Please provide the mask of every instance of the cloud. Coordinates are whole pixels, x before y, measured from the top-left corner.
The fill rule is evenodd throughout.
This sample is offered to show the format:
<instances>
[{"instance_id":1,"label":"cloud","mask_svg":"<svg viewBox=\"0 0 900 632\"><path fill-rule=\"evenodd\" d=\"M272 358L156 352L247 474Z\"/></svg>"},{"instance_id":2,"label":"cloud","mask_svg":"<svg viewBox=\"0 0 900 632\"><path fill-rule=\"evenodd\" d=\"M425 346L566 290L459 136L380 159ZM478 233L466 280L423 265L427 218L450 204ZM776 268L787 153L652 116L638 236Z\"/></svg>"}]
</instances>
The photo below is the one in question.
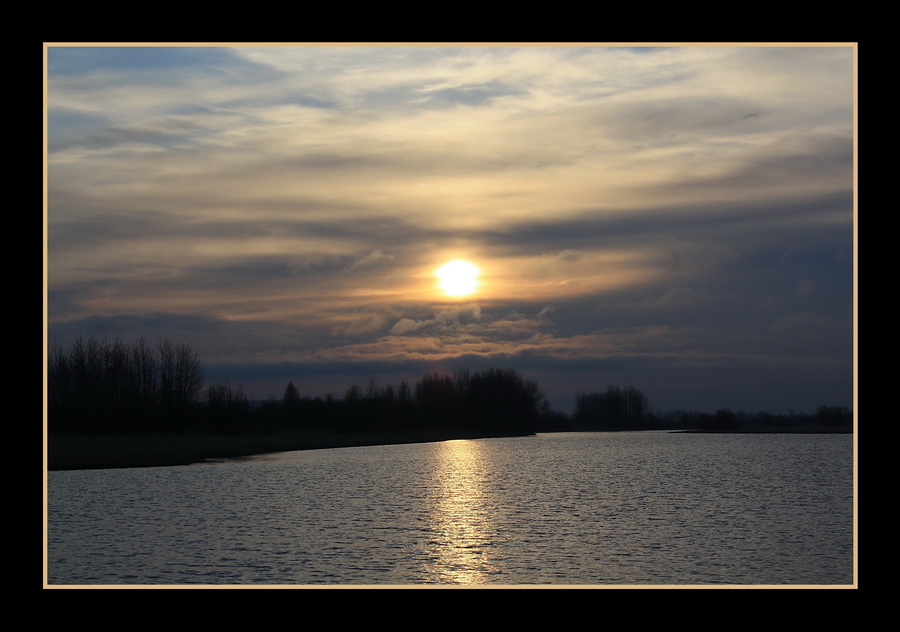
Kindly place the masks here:
<instances>
[{"instance_id":1,"label":"cloud","mask_svg":"<svg viewBox=\"0 0 900 632\"><path fill-rule=\"evenodd\" d=\"M333 331L334 335L347 335L354 336L376 332L383 328L387 322L385 318L376 314L365 314L358 317L348 324L335 327Z\"/></svg>"},{"instance_id":2,"label":"cloud","mask_svg":"<svg viewBox=\"0 0 900 632\"><path fill-rule=\"evenodd\" d=\"M559 379L559 388L612 367L666 389L664 376L680 379L679 367L718 378L739 366L767 381L765 365L793 366L796 375L851 365L853 258L853 47L366 46L112 47L59 46L48 50L47 258L49 331L56 340L83 331L187 338L200 344L213 370L313 365L329 372L418 370L437 362L509 362ZM483 271L481 291L465 304L452 303L436 290L432 271L445 260L471 257ZM732 394L752 380L735 376Z\"/></svg>"},{"instance_id":3,"label":"cloud","mask_svg":"<svg viewBox=\"0 0 900 632\"><path fill-rule=\"evenodd\" d=\"M451 328L469 322L478 322L481 317L481 308L476 304L468 304L468 305L438 312L430 319L417 320L409 318L402 318L396 322L389 332L394 335L402 335L430 328Z\"/></svg>"},{"instance_id":4,"label":"cloud","mask_svg":"<svg viewBox=\"0 0 900 632\"><path fill-rule=\"evenodd\" d=\"M386 254L380 249L376 249L353 262L348 268L352 270L369 267L377 264L383 261L394 259L393 255Z\"/></svg>"}]
</instances>

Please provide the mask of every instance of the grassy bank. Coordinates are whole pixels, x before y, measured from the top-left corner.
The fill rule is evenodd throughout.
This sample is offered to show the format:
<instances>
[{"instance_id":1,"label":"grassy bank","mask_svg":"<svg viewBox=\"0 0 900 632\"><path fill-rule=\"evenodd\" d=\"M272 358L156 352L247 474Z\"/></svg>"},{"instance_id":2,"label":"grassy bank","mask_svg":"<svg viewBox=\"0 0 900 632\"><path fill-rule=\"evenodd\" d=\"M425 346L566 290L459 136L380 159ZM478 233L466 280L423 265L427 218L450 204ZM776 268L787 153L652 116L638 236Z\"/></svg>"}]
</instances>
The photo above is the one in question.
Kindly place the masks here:
<instances>
[{"instance_id":1,"label":"grassy bank","mask_svg":"<svg viewBox=\"0 0 900 632\"><path fill-rule=\"evenodd\" d=\"M52 436L47 441L47 469L54 470L98 469L185 465L212 460L234 458L284 451L426 442L490 436L447 430L429 430L420 432L392 433L385 432L353 434L299 433L218 435L204 434L157 435L152 434L132 435L106 435L96 436L74 435Z\"/></svg>"}]
</instances>

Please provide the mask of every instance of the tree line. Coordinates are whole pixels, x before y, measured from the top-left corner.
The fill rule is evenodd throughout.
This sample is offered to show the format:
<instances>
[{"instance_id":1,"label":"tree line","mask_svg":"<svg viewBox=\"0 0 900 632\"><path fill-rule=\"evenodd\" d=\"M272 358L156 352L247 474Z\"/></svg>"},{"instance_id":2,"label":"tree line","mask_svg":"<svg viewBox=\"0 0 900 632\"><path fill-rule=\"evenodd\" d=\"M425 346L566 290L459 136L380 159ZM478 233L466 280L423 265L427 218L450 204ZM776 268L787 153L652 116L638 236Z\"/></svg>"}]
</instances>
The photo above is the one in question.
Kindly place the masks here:
<instances>
[{"instance_id":1,"label":"tree line","mask_svg":"<svg viewBox=\"0 0 900 632\"><path fill-rule=\"evenodd\" d=\"M713 431L727 430L737 431L750 428L776 431L784 429L811 428L826 430L840 430L849 431L853 426L853 412L847 406L819 406L813 414L791 411L786 414L775 414L767 412L756 412L734 411L730 409L720 409L713 413L690 411L671 411L664 416L683 427Z\"/></svg>"},{"instance_id":2,"label":"tree line","mask_svg":"<svg viewBox=\"0 0 900 632\"><path fill-rule=\"evenodd\" d=\"M203 386L202 368L198 354L187 344L176 344L164 339L153 347L142 338L132 344L117 340L111 342L79 337L66 348L56 345L49 350L47 369L47 399L48 419L51 429L61 431L78 431L165 430L172 429L189 416Z\"/></svg>"},{"instance_id":3,"label":"tree line","mask_svg":"<svg viewBox=\"0 0 900 632\"><path fill-rule=\"evenodd\" d=\"M503 434L532 433L542 411L548 408L540 386L511 369L491 368L480 371L458 370L451 374L428 373L412 386L403 381L398 387L377 385L372 378L364 388L354 384L340 397L304 397L291 381L286 387L282 398L252 403L241 387L224 382L204 383L200 358L190 345L163 340L153 347L142 338L133 343L78 338L68 346L54 345L49 352L47 370L47 403L49 431L61 433L95 433L197 431L223 432L268 431L291 429L340 432L400 431L426 427Z\"/></svg>"},{"instance_id":4,"label":"tree line","mask_svg":"<svg viewBox=\"0 0 900 632\"><path fill-rule=\"evenodd\" d=\"M783 426L805 424L834 428L852 426L852 413L845 407L820 406L815 415L786 416L738 413L723 408L714 414L679 411L655 414L646 395L634 386L608 386L605 391L578 394L572 414L552 410L539 385L509 368L492 368L476 371L461 369L448 374L430 371L413 384L379 385L373 377L364 386L352 385L340 396L305 396L289 381L280 399L273 396L262 402L252 402L240 387L224 382L205 383L200 358L190 345L163 340L152 346L142 338L133 343L89 339L77 339L66 347L55 345L48 354L47 383L48 427L51 433L207 432L217 433L274 432L289 430L346 433L435 429L499 435L528 434L541 431L659 429L738 430L748 425L776 428Z\"/></svg>"},{"instance_id":5,"label":"tree line","mask_svg":"<svg viewBox=\"0 0 900 632\"><path fill-rule=\"evenodd\" d=\"M344 432L405 431L426 428L496 434L525 434L533 432L538 425L541 413L546 407L543 394L536 382L526 379L513 369L490 368L480 371L457 370L450 374L430 372L413 384L403 381L398 385L379 385L373 377L364 386L352 385L339 397L328 395L321 397L302 396L292 381L287 385L281 400L272 399L257 405L254 411L257 423L262 427L300 426L311 430Z\"/></svg>"}]
</instances>

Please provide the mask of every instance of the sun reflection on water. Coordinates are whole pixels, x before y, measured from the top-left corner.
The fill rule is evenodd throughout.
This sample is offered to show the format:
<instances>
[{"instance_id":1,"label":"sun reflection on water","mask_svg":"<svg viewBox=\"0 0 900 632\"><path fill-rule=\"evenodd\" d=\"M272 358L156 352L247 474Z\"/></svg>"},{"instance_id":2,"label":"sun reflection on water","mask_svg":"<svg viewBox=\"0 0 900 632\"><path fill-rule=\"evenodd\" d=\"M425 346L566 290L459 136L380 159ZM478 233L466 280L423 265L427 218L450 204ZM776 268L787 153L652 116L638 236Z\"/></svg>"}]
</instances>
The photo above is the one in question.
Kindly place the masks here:
<instances>
[{"instance_id":1,"label":"sun reflection on water","mask_svg":"<svg viewBox=\"0 0 900 632\"><path fill-rule=\"evenodd\" d=\"M426 569L426 581L436 583L467 584L485 583L497 570L492 560L491 548L496 542L497 536L485 490L485 479L489 474L489 461L485 457L483 445L475 441L456 440L439 443L434 475L435 479L432 513L434 538L428 543L430 560Z\"/></svg>"}]
</instances>

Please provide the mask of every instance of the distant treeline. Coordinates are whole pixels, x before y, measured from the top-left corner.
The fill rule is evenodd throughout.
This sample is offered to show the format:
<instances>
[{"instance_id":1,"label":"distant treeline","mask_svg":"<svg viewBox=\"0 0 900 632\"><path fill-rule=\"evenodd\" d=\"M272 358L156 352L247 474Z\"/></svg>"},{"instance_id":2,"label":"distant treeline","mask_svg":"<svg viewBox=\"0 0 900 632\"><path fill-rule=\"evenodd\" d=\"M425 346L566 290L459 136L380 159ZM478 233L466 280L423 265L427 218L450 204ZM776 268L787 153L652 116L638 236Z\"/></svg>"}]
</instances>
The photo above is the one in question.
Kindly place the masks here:
<instances>
[{"instance_id":1,"label":"distant treeline","mask_svg":"<svg viewBox=\"0 0 900 632\"><path fill-rule=\"evenodd\" d=\"M90 339L79 338L67 347L54 346L48 356L48 424L50 432L72 433L171 432L269 432L283 429L340 432L399 431L416 428L453 428L484 433L509 434L531 433L538 425L540 414L549 408L538 385L510 369L491 368L474 372L459 370L450 375L428 373L412 386L403 381L398 387L377 385L373 379L364 387L351 385L342 396L303 397L292 383L287 384L282 398L252 403L241 387L224 382L204 383L199 357L189 344L175 344L165 340L152 347L141 339L134 343Z\"/></svg>"},{"instance_id":2,"label":"distant treeline","mask_svg":"<svg viewBox=\"0 0 900 632\"><path fill-rule=\"evenodd\" d=\"M552 410L539 385L508 368L490 368L478 371L456 370L450 374L428 373L412 385L404 381L397 386L378 384L373 377L365 386L352 385L340 396L305 396L289 381L280 399L273 396L262 402L251 402L241 387L224 382L204 383L199 355L187 344L162 341L153 347L141 339L134 343L100 341L93 337L50 349L48 361L48 425L51 433L131 433L158 432L267 433L287 430L344 433L438 429L453 429L478 434L512 435L571 430L675 429L736 430L748 426L773 428L802 425L835 427L852 426L852 415L846 407L820 407L815 415L776 415L719 410L714 414L678 411L662 414L652 412L647 397L633 386L610 386L604 391L578 394L572 415Z\"/></svg>"},{"instance_id":3,"label":"distant treeline","mask_svg":"<svg viewBox=\"0 0 900 632\"><path fill-rule=\"evenodd\" d=\"M766 412L755 412L733 411L729 409L720 409L713 414L702 412L686 411L673 411L660 416L683 427L702 430L738 430L757 429L774 431L795 428L816 428L832 430L851 430L853 425L853 412L846 406L819 406L813 414L791 412L787 414L774 414Z\"/></svg>"},{"instance_id":4,"label":"distant treeline","mask_svg":"<svg viewBox=\"0 0 900 632\"><path fill-rule=\"evenodd\" d=\"M177 429L191 419L203 388L203 375L199 355L187 344L174 344L164 339L153 347L141 339L134 343L100 341L92 336L86 340L80 337L67 347L55 346L49 350L47 396L48 424L50 431L69 432L164 431Z\"/></svg>"}]
</instances>

